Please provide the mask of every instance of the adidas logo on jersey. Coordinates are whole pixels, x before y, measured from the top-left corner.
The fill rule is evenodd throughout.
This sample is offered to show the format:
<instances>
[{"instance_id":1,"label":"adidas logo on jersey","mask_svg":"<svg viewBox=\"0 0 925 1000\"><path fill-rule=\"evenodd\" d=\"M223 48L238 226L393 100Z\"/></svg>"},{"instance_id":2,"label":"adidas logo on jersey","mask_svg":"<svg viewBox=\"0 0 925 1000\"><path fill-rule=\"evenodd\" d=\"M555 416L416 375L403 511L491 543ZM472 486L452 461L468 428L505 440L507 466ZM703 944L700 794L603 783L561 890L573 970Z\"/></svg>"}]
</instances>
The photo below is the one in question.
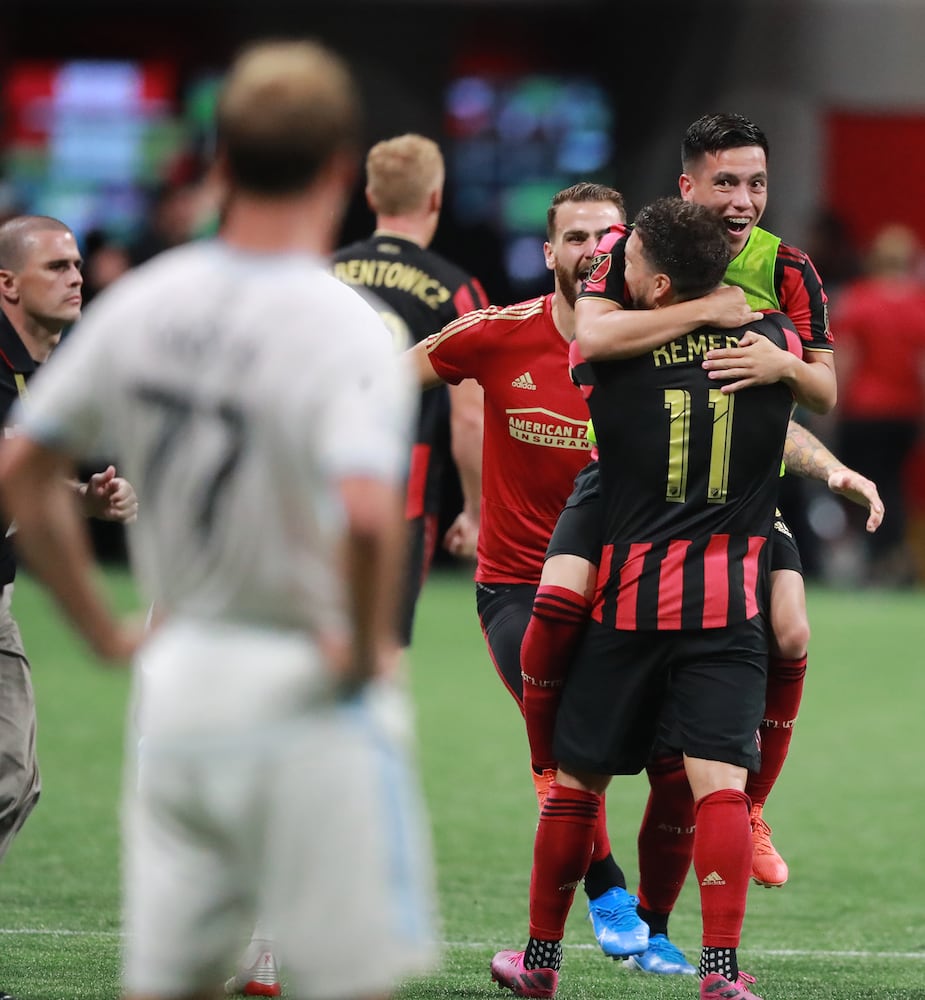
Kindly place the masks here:
<instances>
[{"instance_id":1,"label":"adidas logo on jersey","mask_svg":"<svg viewBox=\"0 0 925 1000\"><path fill-rule=\"evenodd\" d=\"M726 884L725 880L718 872L714 870L704 877L701 883L701 886L721 886Z\"/></svg>"},{"instance_id":2,"label":"adidas logo on jersey","mask_svg":"<svg viewBox=\"0 0 925 1000\"><path fill-rule=\"evenodd\" d=\"M527 371L512 381L511 385L516 388L530 390L536 390L537 387L529 371Z\"/></svg>"}]
</instances>

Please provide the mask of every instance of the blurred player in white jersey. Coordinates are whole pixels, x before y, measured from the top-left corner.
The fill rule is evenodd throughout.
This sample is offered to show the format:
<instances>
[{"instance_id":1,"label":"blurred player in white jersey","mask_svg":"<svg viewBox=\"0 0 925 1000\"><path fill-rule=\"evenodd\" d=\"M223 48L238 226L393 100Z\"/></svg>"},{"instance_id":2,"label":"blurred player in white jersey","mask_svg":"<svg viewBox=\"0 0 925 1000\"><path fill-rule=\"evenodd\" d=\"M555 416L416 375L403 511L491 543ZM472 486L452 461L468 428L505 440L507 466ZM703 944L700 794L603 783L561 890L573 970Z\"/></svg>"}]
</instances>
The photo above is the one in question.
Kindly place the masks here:
<instances>
[{"instance_id":1,"label":"blurred player in white jersey","mask_svg":"<svg viewBox=\"0 0 925 1000\"><path fill-rule=\"evenodd\" d=\"M414 395L372 308L323 270L355 177L358 109L353 83L339 58L310 42L255 45L236 61L222 91L218 113L218 168L228 188L220 237L170 251L133 272L98 299L59 355L34 381L29 408L18 415L25 434L0 450L0 493L20 527L23 552L96 652L106 658L135 657L137 685L131 772L124 803L125 995L132 1000L203 1000L220 994L223 970L260 911L270 920L295 998L373 998L389 994L397 980L429 968L435 957L431 858L407 751L403 705L393 682L398 653L394 597L401 589L403 484ZM72 460L101 450L119 457L136 486L143 514L128 542L140 589L163 613L163 623L141 644L141 631L114 618L96 581L85 535L55 485Z\"/></svg>"}]
</instances>

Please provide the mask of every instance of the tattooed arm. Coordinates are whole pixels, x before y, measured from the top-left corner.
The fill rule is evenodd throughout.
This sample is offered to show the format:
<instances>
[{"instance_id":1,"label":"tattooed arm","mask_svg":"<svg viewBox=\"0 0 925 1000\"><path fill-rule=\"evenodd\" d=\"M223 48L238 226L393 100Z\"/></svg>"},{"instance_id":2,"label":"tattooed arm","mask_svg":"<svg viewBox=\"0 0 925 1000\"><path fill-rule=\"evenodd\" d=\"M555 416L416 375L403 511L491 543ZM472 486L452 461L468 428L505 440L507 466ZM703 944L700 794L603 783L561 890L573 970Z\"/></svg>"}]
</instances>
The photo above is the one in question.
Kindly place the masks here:
<instances>
[{"instance_id":1,"label":"tattooed arm","mask_svg":"<svg viewBox=\"0 0 925 1000\"><path fill-rule=\"evenodd\" d=\"M825 481L830 490L869 510L869 515L866 526L868 532L876 531L884 517L884 507L875 483L845 465L808 430L791 419L784 450L784 464L787 471L807 478Z\"/></svg>"}]
</instances>

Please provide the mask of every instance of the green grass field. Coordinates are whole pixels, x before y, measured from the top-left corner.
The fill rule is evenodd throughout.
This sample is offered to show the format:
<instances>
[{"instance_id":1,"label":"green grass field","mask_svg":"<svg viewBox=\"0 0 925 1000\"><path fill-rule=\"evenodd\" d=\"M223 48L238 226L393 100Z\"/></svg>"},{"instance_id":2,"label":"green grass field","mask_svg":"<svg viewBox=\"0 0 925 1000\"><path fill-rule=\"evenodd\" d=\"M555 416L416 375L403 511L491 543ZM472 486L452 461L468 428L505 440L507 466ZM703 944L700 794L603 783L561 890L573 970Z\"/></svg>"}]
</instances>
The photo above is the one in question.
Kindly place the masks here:
<instances>
[{"instance_id":1,"label":"green grass field","mask_svg":"<svg viewBox=\"0 0 925 1000\"><path fill-rule=\"evenodd\" d=\"M790 761L765 813L775 830L775 843L791 865L791 882L782 890L751 889L740 961L759 979L757 990L768 1000L925 999L925 757L919 735L925 698L925 594L813 591L809 599L813 629L806 694ZM44 780L43 797L0 870L0 986L24 1000L111 1000L118 996L119 933L117 812L127 675L96 666L62 625L59 616L27 577L18 582L14 605L33 666L39 709L39 748ZM439 974L401 990L401 1000L436 997L499 997L487 971L490 957L499 947L523 947L526 934L528 881L536 813L522 721L487 659L476 619L471 582L459 574L439 574L429 582L422 601L412 662L422 770L432 818L439 869L446 960ZM598 953L579 892L566 934L560 998L694 998L697 992L691 979L632 975ZM616 779L608 798L614 850L635 884L635 835L645 796L645 779ZM687 886L672 919L672 937L695 959L700 938L696 886ZM134 596L122 573L111 575L113 592L121 607L133 607Z\"/></svg>"}]
</instances>

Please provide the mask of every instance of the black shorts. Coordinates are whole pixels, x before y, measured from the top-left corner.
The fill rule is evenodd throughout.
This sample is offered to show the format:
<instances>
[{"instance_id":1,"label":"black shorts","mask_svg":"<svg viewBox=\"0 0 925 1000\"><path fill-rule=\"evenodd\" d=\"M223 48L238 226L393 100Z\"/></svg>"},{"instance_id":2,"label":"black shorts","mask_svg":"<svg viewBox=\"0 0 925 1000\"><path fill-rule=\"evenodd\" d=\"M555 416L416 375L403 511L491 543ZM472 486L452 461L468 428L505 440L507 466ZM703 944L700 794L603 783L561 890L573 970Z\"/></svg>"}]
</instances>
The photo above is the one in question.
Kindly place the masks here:
<instances>
[{"instance_id":1,"label":"black shorts","mask_svg":"<svg viewBox=\"0 0 925 1000\"><path fill-rule=\"evenodd\" d=\"M600 475L598 461L592 461L581 470L575 478L573 490L560 514L546 550L546 558L560 554L576 555L595 565L599 564L603 542L602 533L603 510L600 494Z\"/></svg>"},{"instance_id":2,"label":"black shorts","mask_svg":"<svg viewBox=\"0 0 925 1000\"><path fill-rule=\"evenodd\" d=\"M802 576L803 572L802 564L798 548L791 531L778 511L774 520L773 529L769 537L770 545L770 571L785 570L794 570Z\"/></svg>"},{"instance_id":3,"label":"black shorts","mask_svg":"<svg viewBox=\"0 0 925 1000\"><path fill-rule=\"evenodd\" d=\"M494 665L500 677L523 711L523 691L521 671L521 648L524 636L531 617L537 587L529 584L476 583L477 608L483 633Z\"/></svg>"},{"instance_id":4,"label":"black shorts","mask_svg":"<svg viewBox=\"0 0 925 1000\"><path fill-rule=\"evenodd\" d=\"M410 646L417 603L424 583L431 567L436 545L438 525L438 517L432 514L425 514L407 521L407 555L406 574L401 599L398 622L400 639L404 647Z\"/></svg>"},{"instance_id":5,"label":"black shorts","mask_svg":"<svg viewBox=\"0 0 925 1000\"><path fill-rule=\"evenodd\" d=\"M761 615L727 628L698 631L619 631L590 621L565 683L555 731L554 753L564 767L599 774L637 774L643 769L657 743L661 752L681 752L694 757L716 760L756 770L761 760L755 735L764 715L767 668L767 631Z\"/></svg>"}]
</instances>

